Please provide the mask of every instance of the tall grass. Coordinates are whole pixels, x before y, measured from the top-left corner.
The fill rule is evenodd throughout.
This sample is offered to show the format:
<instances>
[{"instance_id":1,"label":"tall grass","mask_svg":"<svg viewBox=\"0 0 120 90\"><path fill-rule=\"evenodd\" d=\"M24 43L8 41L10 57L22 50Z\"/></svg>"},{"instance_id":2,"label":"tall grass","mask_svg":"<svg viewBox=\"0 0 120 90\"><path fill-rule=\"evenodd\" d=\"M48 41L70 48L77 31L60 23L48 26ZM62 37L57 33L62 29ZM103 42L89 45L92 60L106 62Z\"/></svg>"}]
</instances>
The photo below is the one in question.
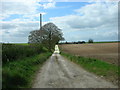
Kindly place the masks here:
<instances>
[{"instance_id":1,"label":"tall grass","mask_svg":"<svg viewBox=\"0 0 120 90\"><path fill-rule=\"evenodd\" d=\"M29 88L31 87L31 83L33 79L33 77L39 66L43 64L51 54L45 47L40 44L29 44L25 45L17 44L2 44L2 64L3 62L2 71L2 84L3 88L16 88L29 87Z\"/></svg>"},{"instance_id":2,"label":"tall grass","mask_svg":"<svg viewBox=\"0 0 120 90\"><path fill-rule=\"evenodd\" d=\"M3 65L2 73L2 77L3 75L2 80L3 78L2 82L3 88L29 88L31 87L31 83L33 79L33 75L34 76L36 71L40 68L37 68L41 65L43 65L41 64L47 60L47 59L51 54L52 53L47 53L49 52L45 53L29 57L23 58L25 59L20 59L16 61L7 63L4 67Z\"/></svg>"},{"instance_id":3,"label":"tall grass","mask_svg":"<svg viewBox=\"0 0 120 90\"><path fill-rule=\"evenodd\" d=\"M25 57L28 57L41 53L48 51L40 44L35 44L27 45L23 45L9 44L2 44L2 63L4 64L8 62L14 61Z\"/></svg>"}]
</instances>

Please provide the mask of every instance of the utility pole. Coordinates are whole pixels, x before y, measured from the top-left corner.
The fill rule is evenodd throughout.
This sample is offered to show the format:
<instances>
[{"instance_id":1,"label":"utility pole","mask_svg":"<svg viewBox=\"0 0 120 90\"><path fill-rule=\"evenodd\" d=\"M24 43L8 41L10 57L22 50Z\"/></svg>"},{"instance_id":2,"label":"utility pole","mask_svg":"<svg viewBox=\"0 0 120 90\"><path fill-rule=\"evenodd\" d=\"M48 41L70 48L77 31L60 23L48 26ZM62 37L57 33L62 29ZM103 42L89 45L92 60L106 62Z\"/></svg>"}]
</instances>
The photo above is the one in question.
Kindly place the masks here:
<instances>
[{"instance_id":1,"label":"utility pole","mask_svg":"<svg viewBox=\"0 0 120 90\"><path fill-rule=\"evenodd\" d=\"M42 26L42 14L40 14L40 30Z\"/></svg>"}]
</instances>

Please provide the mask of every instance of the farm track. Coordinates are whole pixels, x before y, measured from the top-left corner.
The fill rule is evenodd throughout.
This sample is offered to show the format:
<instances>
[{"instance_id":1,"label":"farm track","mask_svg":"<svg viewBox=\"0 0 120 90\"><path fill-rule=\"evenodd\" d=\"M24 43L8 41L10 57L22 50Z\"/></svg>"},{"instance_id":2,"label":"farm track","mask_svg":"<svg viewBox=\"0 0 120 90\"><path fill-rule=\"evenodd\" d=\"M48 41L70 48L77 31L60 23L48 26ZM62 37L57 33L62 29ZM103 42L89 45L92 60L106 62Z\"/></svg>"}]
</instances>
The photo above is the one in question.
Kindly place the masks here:
<instances>
[{"instance_id":1,"label":"farm track","mask_svg":"<svg viewBox=\"0 0 120 90\"><path fill-rule=\"evenodd\" d=\"M118 87L109 82L104 80L99 77L98 77L95 75L86 71L79 66L71 62L65 58L63 57L59 54L53 54L47 61L39 71L36 78L34 82L33 88L116 88Z\"/></svg>"}]
</instances>

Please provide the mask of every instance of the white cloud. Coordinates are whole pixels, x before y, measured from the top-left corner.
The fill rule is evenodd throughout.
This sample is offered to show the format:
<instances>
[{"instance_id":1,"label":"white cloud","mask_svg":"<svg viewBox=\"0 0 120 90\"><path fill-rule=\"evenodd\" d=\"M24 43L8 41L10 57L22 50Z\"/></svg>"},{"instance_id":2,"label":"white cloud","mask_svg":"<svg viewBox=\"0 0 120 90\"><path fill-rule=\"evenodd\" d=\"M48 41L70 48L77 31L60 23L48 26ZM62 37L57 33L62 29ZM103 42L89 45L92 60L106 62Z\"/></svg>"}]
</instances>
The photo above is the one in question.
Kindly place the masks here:
<instances>
[{"instance_id":1,"label":"white cloud","mask_svg":"<svg viewBox=\"0 0 120 90\"><path fill-rule=\"evenodd\" d=\"M41 6L45 9L51 8L55 8L55 2L49 2L51 3L46 3L42 5Z\"/></svg>"},{"instance_id":2,"label":"white cloud","mask_svg":"<svg viewBox=\"0 0 120 90\"><path fill-rule=\"evenodd\" d=\"M81 8L75 10L76 14L72 15L68 15L60 17L54 17L50 18L50 22L51 21L57 25L57 26L63 30L66 40L70 40L69 41L73 40L77 40L82 39L82 40L86 39L87 40L92 37L97 40L98 39L105 40L110 39L112 40L117 39L118 32L117 23L118 7L117 3L104 3L96 2L98 3L89 4ZM2 28L3 28L0 33L0 37L2 34L3 40L3 41L8 42L6 41L17 42L27 42L27 38L29 34L30 31L37 29L39 29L39 22L37 21L35 21L35 17L39 17L39 14L37 10L38 7L43 7L44 9L53 8L55 7L55 2L52 2L51 0L47 3L39 4L38 1L40 0L29 0L26 2L22 1L24 2L2 2L2 7L0 11L1 11L2 15L0 15L2 19L6 18L13 14L16 14L23 15L23 18L20 18L14 19L11 21L6 22L6 21L2 22ZM41 12L41 13L46 14L45 12ZM45 21L44 23L46 23Z\"/></svg>"},{"instance_id":3,"label":"white cloud","mask_svg":"<svg viewBox=\"0 0 120 90\"><path fill-rule=\"evenodd\" d=\"M28 14L32 14L36 13L37 9L36 11L38 4L39 6L39 4L31 0L30 2L1 2L0 3L2 3L2 8L0 8L1 9L0 12L2 15L1 14L2 17L0 18L6 18L13 14L17 14L21 15Z\"/></svg>"},{"instance_id":4,"label":"white cloud","mask_svg":"<svg viewBox=\"0 0 120 90\"><path fill-rule=\"evenodd\" d=\"M118 32L118 4L115 2L106 2L108 3L104 2L105 3L101 2L96 2L98 3L89 4L79 9L75 10L76 14L77 15L70 15L59 17L54 17L50 18L51 21L57 24L57 26L61 27L64 30L62 31L66 33L65 34L66 38L68 35L66 32L70 32L69 33L74 31L77 32L79 31L79 33L83 32L87 32L86 35L86 37L93 37L97 39L97 36L95 34L96 32L100 32L98 36L99 36L103 37L100 39L103 39L107 37L108 39L112 39L113 35L114 35L115 38L114 39L116 38L117 40L117 34L112 34L113 32L116 33ZM89 33L90 32L92 32L90 36ZM103 35L104 32L107 33ZM88 31L89 29L89 32Z\"/></svg>"},{"instance_id":5,"label":"white cloud","mask_svg":"<svg viewBox=\"0 0 120 90\"><path fill-rule=\"evenodd\" d=\"M116 2L120 1L120 0L1 0L3 3L3 1L6 2L27 2L31 1L42 2L54 2L52 1L57 2L101 2L105 1L110 2L116 1Z\"/></svg>"},{"instance_id":6,"label":"white cloud","mask_svg":"<svg viewBox=\"0 0 120 90\"><path fill-rule=\"evenodd\" d=\"M76 11L78 15L71 15L60 17L56 17L50 18L51 20L52 21L56 23L66 23L72 28L80 28L78 29L87 28L94 28L99 27L103 25L107 25L109 24L110 26L117 25L117 18L118 12L117 8L118 10L117 4L110 4L107 6L106 4L100 3L96 3L94 4L90 4L85 6L85 7L75 10Z\"/></svg>"},{"instance_id":7,"label":"white cloud","mask_svg":"<svg viewBox=\"0 0 120 90\"><path fill-rule=\"evenodd\" d=\"M32 22L28 21L21 21L17 20L15 21L5 21L7 22L4 21L0 22L2 24L2 28L0 34L1 37L2 35L2 40L0 42L28 42L28 36L30 32L31 31L40 29L39 28L39 21L30 21ZM48 22L43 22L43 25L46 23Z\"/></svg>"},{"instance_id":8,"label":"white cloud","mask_svg":"<svg viewBox=\"0 0 120 90\"><path fill-rule=\"evenodd\" d=\"M40 0L29 0L25 1L27 0L22 0L21 2L14 0L13 0L9 2L3 1L0 2L1 7L0 8L0 19L4 19L10 17L10 15L16 14L21 15L25 16L24 17L28 16L26 17L31 17L31 15L33 20L35 15L36 16L38 13L39 12L40 13L47 14L44 12L42 12L38 10L38 9L43 7L44 9L53 8L55 7L55 2L53 2L50 0L49 2L41 4L40 3L39 4ZM31 18L30 19L31 21Z\"/></svg>"},{"instance_id":9,"label":"white cloud","mask_svg":"<svg viewBox=\"0 0 120 90\"><path fill-rule=\"evenodd\" d=\"M56 0L1 0L1 2L29 2L33 1L38 2L52 2Z\"/></svg>"}]
</instances>

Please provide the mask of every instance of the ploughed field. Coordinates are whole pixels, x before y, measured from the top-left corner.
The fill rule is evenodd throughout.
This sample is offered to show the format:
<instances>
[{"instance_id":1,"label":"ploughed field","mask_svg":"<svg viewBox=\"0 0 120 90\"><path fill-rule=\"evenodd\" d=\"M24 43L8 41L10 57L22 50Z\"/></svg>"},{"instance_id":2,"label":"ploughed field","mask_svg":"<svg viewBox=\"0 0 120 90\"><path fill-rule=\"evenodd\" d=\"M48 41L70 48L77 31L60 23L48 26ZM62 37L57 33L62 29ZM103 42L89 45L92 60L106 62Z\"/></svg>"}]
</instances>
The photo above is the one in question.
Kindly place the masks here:
<instances>
[{"instance_id":1,"label":"ploughed field","mask_svg":"<svg viewBox=\"0 0 120 90\"><path fill-rule=\"evenodd\" d=\"M72 54L79 56L82 56L91 58L95 58L101 60L103 60L110 63L118 65L118 43L92 43L90 44L65 44L59 45L60 49L64 52Z\"/></svg>"}]
</instances>

